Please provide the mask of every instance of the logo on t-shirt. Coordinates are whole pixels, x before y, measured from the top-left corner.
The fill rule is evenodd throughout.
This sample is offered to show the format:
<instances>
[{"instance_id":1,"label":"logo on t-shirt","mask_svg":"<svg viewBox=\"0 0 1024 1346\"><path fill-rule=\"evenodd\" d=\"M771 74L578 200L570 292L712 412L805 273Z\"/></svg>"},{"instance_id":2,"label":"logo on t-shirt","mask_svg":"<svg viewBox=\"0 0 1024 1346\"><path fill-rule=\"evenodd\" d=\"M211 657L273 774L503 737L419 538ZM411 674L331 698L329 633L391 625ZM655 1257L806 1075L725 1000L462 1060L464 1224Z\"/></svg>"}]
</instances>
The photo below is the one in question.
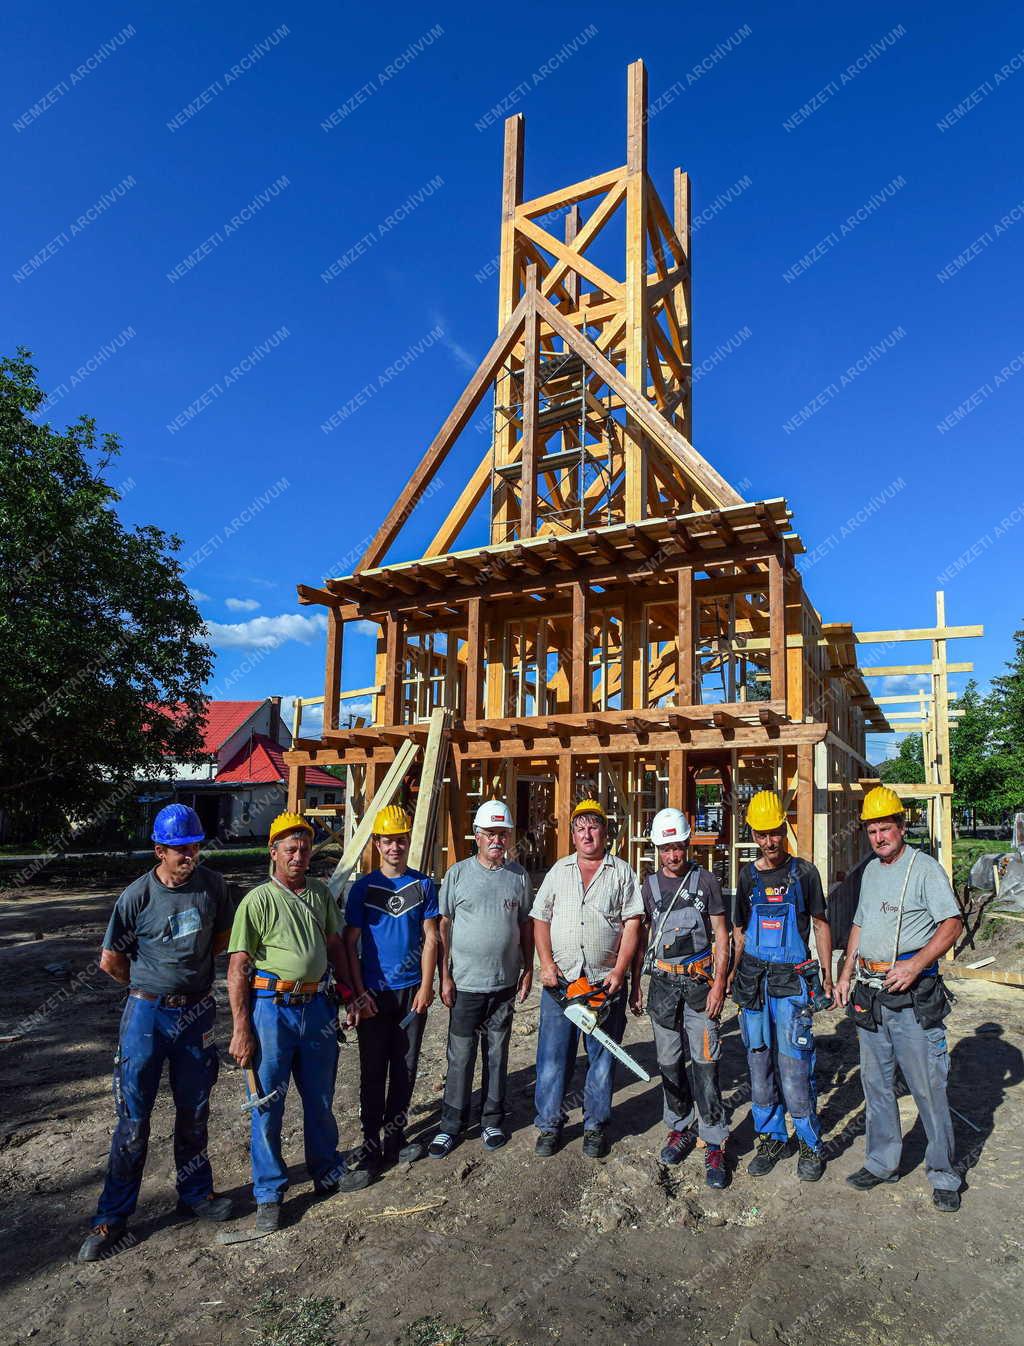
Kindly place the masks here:
<instances>
[{"instance_id":1,"label":"logo on t-shirt","mask_svg":"<svg viewBox=\"0 0 1024 1346\"><path fill-rule=\"evenodd\" d=\"M403 897L400 893L392 893L387 900L387 906L389 911L393 914L398 914L405 908L405 901Z\"/></svg>"},{"instance_id":2,"label":"logo on t-shirt","mask_svg":"<svg viewBox=\"0 0 1024 1346\"><path fill-rule=\"evenodd\" d=\"M765 892L766 900L771 903L778 903L784 901L788 890L788 885L782 885L780 886L765 886Z\"/></svg>"}]
</instances>

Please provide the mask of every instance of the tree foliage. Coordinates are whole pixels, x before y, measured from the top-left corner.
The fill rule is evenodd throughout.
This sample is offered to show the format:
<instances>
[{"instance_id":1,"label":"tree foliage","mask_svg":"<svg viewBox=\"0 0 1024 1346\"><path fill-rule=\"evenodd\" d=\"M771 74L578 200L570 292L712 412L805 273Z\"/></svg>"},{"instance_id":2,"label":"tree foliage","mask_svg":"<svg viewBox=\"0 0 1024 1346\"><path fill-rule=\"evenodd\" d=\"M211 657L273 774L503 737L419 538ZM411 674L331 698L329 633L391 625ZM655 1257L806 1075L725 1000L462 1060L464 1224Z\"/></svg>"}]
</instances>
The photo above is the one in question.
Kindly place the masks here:
<instances>
[{"instance_id":1,"label":"tree foliage","mask_svg":"<svg viewBox=\"0 0 1024 1346\"><path fill-rule=\"evenodd\" d=\"M0 730L0 802L20 839L59 832L66 826L101 820L129 794L132 780L146 774L162 774L170 760L197 759L205 701L201 690L212 669L212 654L203 639L203 623L174 556L181 540L153 526L125 527L115 509L120 497L104 476L121 446L113 433L98 438L94 421L85 416L62 432L32 419L44 401L28 351L19 350L17 357L0 359L0 686L4 709Z\"/></svg>"},{"instance_id":2,"label":"tree foliage","mask_svg":"<svg viewBox=\"0 0 1024 1346\"><path fill-rule=\"evenodd\" d=\"M897 754L881 763L878 768L879 778L884 782L910 784L923 782L925 778L923 759L922 738L920 734L912 733L907 735L901 740Z\"/></svg>"}]
</instances>

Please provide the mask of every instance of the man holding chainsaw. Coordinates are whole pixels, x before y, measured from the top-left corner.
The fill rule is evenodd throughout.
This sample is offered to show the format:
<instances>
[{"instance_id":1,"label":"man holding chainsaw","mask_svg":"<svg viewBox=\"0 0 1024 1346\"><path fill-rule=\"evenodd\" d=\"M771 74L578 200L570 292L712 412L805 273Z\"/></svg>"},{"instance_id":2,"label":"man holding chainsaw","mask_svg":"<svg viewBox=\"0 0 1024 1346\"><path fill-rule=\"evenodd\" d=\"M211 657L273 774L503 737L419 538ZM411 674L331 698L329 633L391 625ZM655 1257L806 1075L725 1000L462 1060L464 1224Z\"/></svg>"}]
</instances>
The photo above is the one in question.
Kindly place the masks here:
<instances>
[{"instance_id":1,"label":"man holding chainsaw","mask_svg":"<svg viewBox=\"0 0 1024 1346\"><path fill-rule=\"evenodd\" d=\"M860 1192L897 1179L903 1143L894 1081L897 1065L913 1096L927 1137L925 1164L936 1208L949 1214L959 1210L961 1178L954 1168L954 1137L947 1096L949 1057L944 1023L952 1001L939 974L939 961L963 931L961 913L946 873L933 857L906 845L903 805L895 791L879 785L865 795L861 814L874 855L863 870L859 900L849 938L845 964L835 991L857 1026L866 1113L866 1154L864 1166L845 1180Z\"/></svg>"},{"instance_id":2,"label":"man holding chainsaw","mask_svg":"<svg viewBox=\"0 0 1024 1346\"><path fill-rule=\"evenodd\" d=\"M570 825L574 854L556 862L541 884L532 911L543 988L538 1039L535 1101L538 1157L549 1157L557 1151L565 1115L564 1096L573 1071L581 1026L585 1033L588 1063L583 1095L584 1155L598 1159L607 1153L606 1126L610 1116L615 1059L623 1059L644 1078L648 1078L620 1046L625 1026L625 983L636 949L644 907L637 878L625 860L606 854L607 818L599 802L585 799L574 808ZM596 1008L596 1016L573 1018L573 1006ZM581 982L583 989L578 998L573 992ZM584 995L588 985L599 994Z\"/></svg>"},{"instance_id":3,"label":"man holding chainsaw","mask_svg":"<svg viewBox=\"0 0 1024 1346\"><path fill-rule=\"evenodd\" d=\"M259 1095L251 1111L251 1146L257 1234L271 1234L279 1228L281 1202L288 1185L288 1171L282 1155L281 1136L286 1093L293 1074L302 1101L305 1161L317 1195L334 1195L346 1170L338 1150L338 1129L332 1108L338 1060L337 1008L323 981L330 963L339 996L347 1002L353 1001L346 952L338 930L338 908L326 883L307 876L312 854L313 829L301 816L287 811L274 819L268 834L273 876L246 894L236 913L229 940L228 992L235 1026L228 1050L241 1067L254 1066Z\"/></svg>"},{"instance_id":4,"label":"man holding chainsaw","mask_svg":"<svg viewBox=\"0 0 1024 1346\"><path fill-rule=\"evenodd\" d=\"M645 879L641 888L647 915L634 960L630 1006L635 1015L643 1012L642 970L651 973L648 1005L664 1093L664 1120L670 1131L659 1158L664 1165L677 1165L692 1151L699 1137L704 1143L705 1181L710 1188L723 1189L727 1181L723 1147L730 1130L718 1080L719 1047L718 1022L725 996L730 954L725 902L717 878L686 856L691 824L679 809L667 808L654 815L650 836L657 853L659 869ZM692 1086L684 1061L688 1046ZM646 957L648 926L652 932Z\"/></svg>"},{"instance_id":5,"label":"man holding chainsaw","mask_svg":"<svg viewBox=\"0 0 1024 1346\"><path fill-rule=\"evenodd\" d=\"M784 1113L790 1112L799 1147L797 1178L810 1182L819 1180L825 1171L818 1117L812 1013L832 1006L831 939L820 875L809 862L789 854L786 848L786 815L779 795L769 790L753 795L745 816L760 855L740 871L737 888L734 936L735 962L730 985L740 1012L740 1025L748 1060L757 1151L747 1170L753 1177L767 1175L791 1150ZM813 920L818 961L809 958L808 939Z\"/></svg>"}]
</instances>

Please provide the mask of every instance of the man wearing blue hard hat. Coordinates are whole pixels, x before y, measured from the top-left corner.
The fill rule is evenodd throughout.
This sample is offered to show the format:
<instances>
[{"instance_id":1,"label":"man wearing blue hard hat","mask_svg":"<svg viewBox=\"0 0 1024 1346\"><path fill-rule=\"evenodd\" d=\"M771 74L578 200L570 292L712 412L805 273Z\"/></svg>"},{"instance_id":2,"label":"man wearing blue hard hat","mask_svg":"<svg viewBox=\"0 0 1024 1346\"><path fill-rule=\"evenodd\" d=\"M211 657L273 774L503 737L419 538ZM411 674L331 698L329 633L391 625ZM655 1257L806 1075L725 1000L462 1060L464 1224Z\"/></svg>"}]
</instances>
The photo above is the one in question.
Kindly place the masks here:
<instances>
[{"instance_id":1,"label":"man wearing blue hard hat","mask_svg":"<svg viewBox=\"0 0 1024 1346\"><path fill-rule=\"evenodd\" d=\"M103 1189L89 1235L79 1251L79 1261L93 1262L132 1243L126 1224L136 1207L147 1153L151 1117L165 1061L175 1105L174 1151L179 1214L214 1221L226 1220L232 1211L229 1197L215 1195L207 1149L207 1128L211 1090L217 1078L219 1062L214 1040L215 1003L211 992L215 956L226 949L233 915L224 878L197 861L204 834L198 815L186 805L170 804L157 814L152 834L157 865L127 887L116 903L104 938L99 967L113 979L130 986L120 1026L113 1081L117 1117Z\"/></svg>"}]
</instances>

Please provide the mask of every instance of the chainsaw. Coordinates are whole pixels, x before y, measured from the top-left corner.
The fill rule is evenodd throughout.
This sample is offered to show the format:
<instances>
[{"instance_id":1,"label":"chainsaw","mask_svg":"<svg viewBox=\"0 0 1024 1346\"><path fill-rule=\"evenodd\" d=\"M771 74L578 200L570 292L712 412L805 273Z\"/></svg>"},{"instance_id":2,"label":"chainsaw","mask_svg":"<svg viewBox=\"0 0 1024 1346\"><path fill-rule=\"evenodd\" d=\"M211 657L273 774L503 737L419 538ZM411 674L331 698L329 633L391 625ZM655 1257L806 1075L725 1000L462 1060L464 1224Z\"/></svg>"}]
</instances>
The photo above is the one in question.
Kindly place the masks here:
<instances>
[{"instance_id":1,"label":"chainsaw","mask_svg":"<svg viewBox=\"0 0 1024 1346\"><path fill-rule=\"evenodd\" d=\"M560 977L556 993L562 1005L565 1016L584 1034L591 1036L642 1080L649 1083L651 1077L624 1049L599 1027L611 1008L612 998L601 983L594 985L584 975L570 983Z\"/></svg>"}]
</instances>

